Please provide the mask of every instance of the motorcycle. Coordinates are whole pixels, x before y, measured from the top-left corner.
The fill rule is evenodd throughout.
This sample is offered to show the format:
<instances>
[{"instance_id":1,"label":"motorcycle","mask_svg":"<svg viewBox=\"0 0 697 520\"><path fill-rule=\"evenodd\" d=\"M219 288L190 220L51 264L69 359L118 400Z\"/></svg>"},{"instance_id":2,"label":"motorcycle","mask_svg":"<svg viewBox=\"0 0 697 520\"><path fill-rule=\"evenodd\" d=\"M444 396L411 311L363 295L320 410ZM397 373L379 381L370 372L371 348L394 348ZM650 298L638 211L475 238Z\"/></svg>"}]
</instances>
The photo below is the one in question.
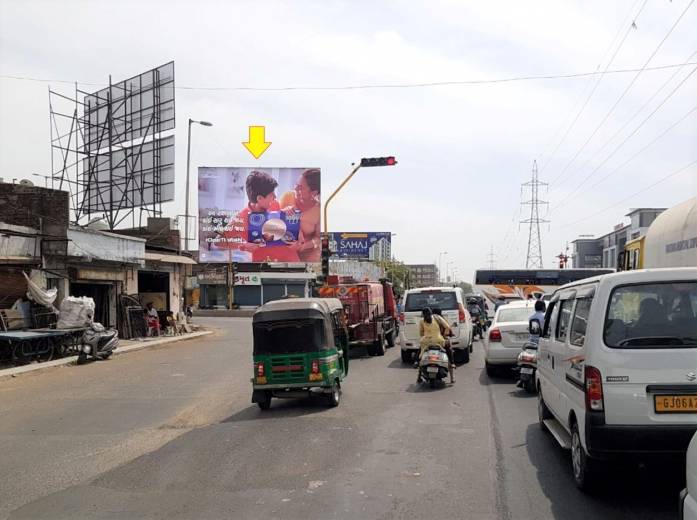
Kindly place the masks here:
<instances>
[{"instance_id":1,"label":"motorcycle","mask_svg":"<svg viewBox=\"0 0 697 520\"><path fill-rule=\"evenodd\" d=\"M418 367L421 381L428 382L431 388L435 388L436 384L447 377L450 372L450 362L446 350L439 346L435 345L427 348L422 354Z\"/></svg>"},{"instance_id":2,"label":"motorcycle","mask_svg":"<svg viewBox=\"0 0 697 520\"><path fill-rule=\"evenodd\" d=\"M481 317L473 314L472 319L473 333L473 337L478 335L480 339L483 339L484 327Z\"/></svg>"},{"instance_id":3,"label":"motorcycle","mask_svg":"<svg viewBox=\"0 0 697 520\"><path fill-rule=\"evenodd\" d=\"M106 330L102 324L98 323L92 323L83 333L82 341L79 348L77 364L83 364L90 358L103 360L108 359L113 353L118 346L118 334L117 330Z\"/></svg>"}]
</instances>

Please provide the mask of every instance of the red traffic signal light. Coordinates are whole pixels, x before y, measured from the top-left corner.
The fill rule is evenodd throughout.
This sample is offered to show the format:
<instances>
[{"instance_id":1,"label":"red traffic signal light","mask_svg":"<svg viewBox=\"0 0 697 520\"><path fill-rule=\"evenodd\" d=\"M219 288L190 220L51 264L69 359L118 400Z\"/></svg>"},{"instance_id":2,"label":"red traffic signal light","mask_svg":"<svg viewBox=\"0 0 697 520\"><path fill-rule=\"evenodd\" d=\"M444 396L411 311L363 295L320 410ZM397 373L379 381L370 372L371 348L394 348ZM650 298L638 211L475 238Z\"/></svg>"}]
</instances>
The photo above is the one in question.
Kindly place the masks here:
<instances>
[{"instance_id":1,"label":"red traffic signal light","mask_svg":"<svg viewBox=\"0 0 697 520\"><path fill-rule=\"evenodd\" d=\"M367 158L361 158L361 167L366 167L389 166L393 166L397 164L396 158L393 156L387 156L389 157Z\"/></svg>"}]
</instances>

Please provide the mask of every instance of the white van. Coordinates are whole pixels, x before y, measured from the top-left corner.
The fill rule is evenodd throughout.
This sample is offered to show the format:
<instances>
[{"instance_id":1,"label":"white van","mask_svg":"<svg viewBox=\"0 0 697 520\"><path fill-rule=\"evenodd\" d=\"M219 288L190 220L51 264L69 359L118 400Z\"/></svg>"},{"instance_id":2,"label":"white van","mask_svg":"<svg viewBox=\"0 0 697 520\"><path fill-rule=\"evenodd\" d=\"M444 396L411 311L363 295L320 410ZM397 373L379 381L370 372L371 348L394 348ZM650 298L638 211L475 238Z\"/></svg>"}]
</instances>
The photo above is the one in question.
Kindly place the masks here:
<instances>
[{"instance_id":1,"label":"white van","mask_svg":"<svg viewBox=\"0 0 697 520\"><path fill-rule=\"evenodd\" d=\"M400 336L402 361L406 363L412 361L420 348L419 324L423 308L440 309L442 315L451 326L454 335L451 339L454 361L468 363L472 349L473 331L471 317L464 304L464 291L458 287L429 287L407 290L404 295L403 312L403 327Z\"/></svg>"},{"instance_id":2,"label":"white van","mask_svg":"<svg viewBox=\"0 0 697 520\"><path fill-rule=\"evenodd\" d=\"M695 434L690 443L686 457L686 488L680 494L678 520L697 520L697 434Z\"/></svg>"},{"instance_id":3,"label":"white van","mask_svg":"<svg viewBox=\"0 0 697 520\"><path fill-rule=\"evenodd\" d=\"M539 419L542 427L550 431L561 445L571 449L574 480L580 488L586 489L593 484L592 473L600 461L617 455L635 455L685 453L691 437L697 429L697 267L632 271L591 278L563 286L554 292L549 304L539 345L537 378Z\"/></svg>"}]
</instances>

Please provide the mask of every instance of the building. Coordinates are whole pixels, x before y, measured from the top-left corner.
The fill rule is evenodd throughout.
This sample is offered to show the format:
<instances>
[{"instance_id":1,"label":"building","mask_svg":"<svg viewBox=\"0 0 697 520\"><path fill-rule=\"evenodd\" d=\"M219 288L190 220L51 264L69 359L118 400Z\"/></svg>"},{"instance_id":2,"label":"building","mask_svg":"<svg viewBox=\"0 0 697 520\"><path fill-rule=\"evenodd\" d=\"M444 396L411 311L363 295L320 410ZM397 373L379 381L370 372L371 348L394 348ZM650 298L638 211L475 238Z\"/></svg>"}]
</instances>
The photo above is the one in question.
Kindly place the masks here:
<instances>
[{"instance_id":1,"label":"building","mask_svg":"<svg viewBox=\"0 0 697 520\"><path fill-rule=\"evenodd\" d=\"M435 286L439 285L438 274L438 270L436 264L407 264L406 266L409 270L409 287L412 288Z\"/></svg>"},{"instance_id":2,"label":"building","mask_svg":"<svg viewBox=\"0 0 697 520\"><path fill-rule=\"evenodd\" d=\"M658 215L665 211L665 208L637 208L624 215L630 219L629 223L621 223L615 226L613 230L606 234L596 238L579 238L572 242L572 267L577 268L616 268L619 254L623 251L627 242L644 235L648 228Z\"/></svg>"},{"instance_id":3,"label":"building","mask_svg":"<svg viewBox=\"0 0 697 520\"><path fill-rule=\"evenodd\" d=\"M234 308L254 308L270 301L287 297L310 297L316 277L315 273L309 270L305 263L235 263L229 264L201 264L195 267L196 280L193 285L199 286L191 292L198 295L198 301L191 302L196 306L205 309L222 309L229 308L230 299ZM233 279L228 275L233 272Z\"/></svg>"},{"instance_id":4,"label":"building","mask_svg":"<svg viewBox=\"0 0 697 520\"><path fill-rule=\"evenodd\" d=\"M192 258L178 251L179 235L170 219L153 219L146 228L112 232L94 228L100 226L99 222L89 226L78 226L69 223L69 192L30 185L1 183L0 188L0 302L0 309L9 307L21 296L27 292L27 283L24 275L39 275L45 282L45 287L58 289L54 306L58 308L66 296L89 296L95 301L95 320L108 327L118 327L121 337L131 337L125 327L124 310L127 305L141 305L152 301L158 310L177 312L182 310L185 280L195 262Z\"/></svg>"},{"instance_id":5,"label":"building","mask_svg":"<svg viewBox=\"0 0 697 520\"><path fill-rule=\"evenodd\" d=\"M388 239L379 239L370 247L369 252L369 259L372 261L383 262L390 261L392 257L391 246L391 241L388 237Z\"/></svg>"}]
</instances>

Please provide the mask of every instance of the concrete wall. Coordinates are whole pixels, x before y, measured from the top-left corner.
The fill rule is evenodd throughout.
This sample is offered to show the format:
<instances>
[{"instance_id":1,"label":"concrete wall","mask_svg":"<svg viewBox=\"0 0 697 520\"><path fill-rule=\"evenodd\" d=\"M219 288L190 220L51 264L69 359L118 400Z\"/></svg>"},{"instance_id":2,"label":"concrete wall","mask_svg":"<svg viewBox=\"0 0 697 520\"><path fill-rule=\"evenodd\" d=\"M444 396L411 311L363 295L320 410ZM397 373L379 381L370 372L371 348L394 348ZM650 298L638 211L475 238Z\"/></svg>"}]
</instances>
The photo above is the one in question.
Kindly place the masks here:
<instances>
[{"instance_id":1,"label":"concrete wall","mask_svg":"<svg viewBox=\"0 0 697 520\"><path fill-rule=\"evenodd\" d=\"M29 227L40 230L49 235L65 237L69 219L69 193L65 191L54 190L35 186L28 186L17 184L1 183L0 188L0 220L9 224Z\"/></svg>"}]
</instances>

